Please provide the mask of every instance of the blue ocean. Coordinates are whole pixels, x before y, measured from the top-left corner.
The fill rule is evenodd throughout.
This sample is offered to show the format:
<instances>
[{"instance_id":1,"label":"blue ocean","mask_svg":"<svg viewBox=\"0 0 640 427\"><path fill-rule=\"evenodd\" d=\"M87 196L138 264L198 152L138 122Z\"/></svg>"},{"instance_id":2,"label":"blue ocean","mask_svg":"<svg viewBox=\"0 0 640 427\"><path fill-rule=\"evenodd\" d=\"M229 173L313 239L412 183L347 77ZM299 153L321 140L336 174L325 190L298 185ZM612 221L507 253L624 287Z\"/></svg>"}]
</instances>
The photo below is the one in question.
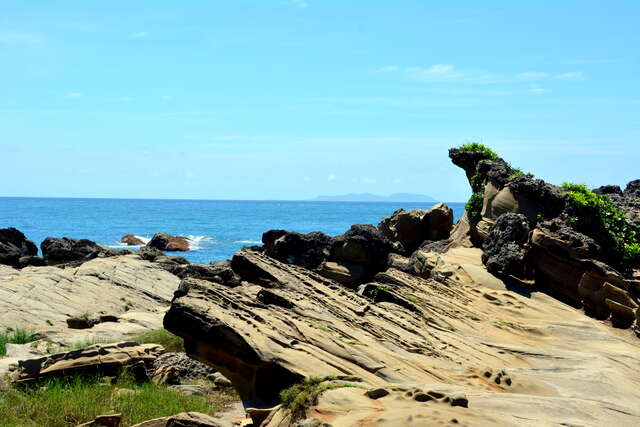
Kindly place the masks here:
<instances>
[{"instance_id":1,"label":"blue ocean","mask_svg":"<svg viewBox=\"0 0 640 427\"><path fill-rule=\"evenodd\" d=\"M191 242L192 251L177 254L195 263L207 263L211 261L228 259L243 246L261 244L262 233L271 229L282 229L304 233L318 231L331 235L343 234L352 224L378 224L382 218L391 214L397 209L430 208L429 203L277 201L158 200L130 199L12 198L0 198L0 228L16 227L38 246L45 237L68 237L89 239L101 244L116 248L125 248L119 241L124 234L133 234L149 240L156 231L175 235L188 236ZM464 203L447 203L454 211L456 221L464 209Z\"/></svg>"}]
</instances>

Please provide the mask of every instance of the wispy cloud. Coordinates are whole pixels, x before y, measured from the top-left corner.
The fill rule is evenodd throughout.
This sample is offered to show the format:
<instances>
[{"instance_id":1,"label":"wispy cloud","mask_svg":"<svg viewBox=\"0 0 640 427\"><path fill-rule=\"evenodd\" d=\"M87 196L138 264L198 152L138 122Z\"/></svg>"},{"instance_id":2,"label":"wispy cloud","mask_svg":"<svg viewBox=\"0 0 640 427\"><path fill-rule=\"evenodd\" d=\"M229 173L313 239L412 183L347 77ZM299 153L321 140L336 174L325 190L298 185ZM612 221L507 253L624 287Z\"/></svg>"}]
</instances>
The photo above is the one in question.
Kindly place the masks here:
<instances>
[{"instance_id":1,"label":"wispy cloud","mask_svg":"<svg viewBox=\"0 0 640 427\"><path fill-rule=\"evenodd\" d=\"M164 95L160 97L163 100L171 100L174 98L172 97L174 96Z\"/></svg>"},{"instance_id":2,"label":"wispy cloud","mask_svg":"<svg viewBox=\"0 0 640 427\"><path fill-rule=\"evenodd\" d=\"M305 9L309 7L310 6L309 2L308 2L304 0L292 0L291 4L292 3L295 6L301 9Z\"/></svg>"},{"instance_id":3,"label":"wispy cloud","mask_svg":"<svg viewBox=\"0 0 640 427\"><path fill-rule=\"evenodd\" d=\"M553 78L560 80L580 80L584 78L584 76L582 72L573 71L571 72L567 72L556 76Z\"/></svg>"},{"instance_id":4,"label":"wispy cloud","mask_svg":"<svg viewBox=\"0 0 640 427\"><path fill-rule=\"evenodd\" d=\"M335 181L337 179L336 175L332 174L330 174L329 176L328 174L327 181Z\"/></svg>"},{"instance_id":5,"label":"wispy cloud","mask_svg":"<svg viewBox=\"0 0 640 427\"><path fill-rule=\"evenodd\" d=\"M373 184L377 183L377 179L369 177L363 177L361 180L362 183L369 184Z\"/></svg>"},{"instance_id":6,"label":"wispy cloud","mask_svg":"<svg viewBox=\"0 0 640 427\"><path fill-rule=\"evenodd\" d=\"M73 99L77 99L82 97L84 95L80 92L70 92L65 96L68 98Z\"/></svg>"},{"instance_id":7,"label":"wispy cloud","mask_svg":"<svg viewBox=\"0 0 640 427\"><path fill-rule=\"evenodd\" d=\"M541 72L530 71L526 72L523 72L518 74L517 78L524 80L539 80L547 78L549 74L545 72Z\"/></svg>"},{"instance_id":8,"label":"wispy cloud","mask_svg":"<svg viewBox=\"0 0 640 427\"><path fill-rule=\"evenodd\" d=\"M131 37L136 39L145 38L149 37L151 34L150 32L143 31L141 32L137 32L132 34Z\"/></svg>"},{"instance_id":9,"label":"wispy cloud","mask_svg":"<svg viewBox=\"0 0 640 427\"><path fill-rule=\"evenodd\" d=\"M119 102L128 102L133 100L134 99L128 96L123 96L115 99L115 100Z\"/></svg>"}]
</instances>

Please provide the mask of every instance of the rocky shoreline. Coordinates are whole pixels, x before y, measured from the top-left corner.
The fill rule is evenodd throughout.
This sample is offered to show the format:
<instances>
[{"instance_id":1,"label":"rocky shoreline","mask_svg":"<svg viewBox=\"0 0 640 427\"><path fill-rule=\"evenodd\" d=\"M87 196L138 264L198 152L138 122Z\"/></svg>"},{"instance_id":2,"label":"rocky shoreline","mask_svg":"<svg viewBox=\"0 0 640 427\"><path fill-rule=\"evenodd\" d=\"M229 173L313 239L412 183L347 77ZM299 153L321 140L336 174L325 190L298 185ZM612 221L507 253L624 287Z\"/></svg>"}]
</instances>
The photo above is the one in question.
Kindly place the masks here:
<instances>
[{"instance_id":1,"label":"rocky shoreline","mask_svg":"<svg viewBox=\"0 0 640 427\"><path fill-rule=\"evenodd\" d=\"M101 304L105 313L120 319L132 310L121 303L123 298L163 322L165 329L183 338L186 354L228 377L239 394L255 426L388 425L421 425L438 422L468 425L640 424L640 369L634 361L640 349L640 180L630 182L625 190L609 185L592 191L575 184L553 185L517 170L486 147L472 144L449 150L450 161L463 169L473 193L463 217L454 225L452 210L442 203L425 210L397 211L376 225L355 225L340 236L272 230L264 233L261 247L245 247L230 260L201 266L161 253L177 241L157 234L141 251L116 251L85 240L47 238L41 245L43 257L38 259L36 246L16 229L0 229L0 264L0 300L0 307L11 313L0 320L0 328L22 323L42 327L44 316L58 325L90 304ZM92 328L110 328L101 322Z\"/></svg>"}]
</instances>

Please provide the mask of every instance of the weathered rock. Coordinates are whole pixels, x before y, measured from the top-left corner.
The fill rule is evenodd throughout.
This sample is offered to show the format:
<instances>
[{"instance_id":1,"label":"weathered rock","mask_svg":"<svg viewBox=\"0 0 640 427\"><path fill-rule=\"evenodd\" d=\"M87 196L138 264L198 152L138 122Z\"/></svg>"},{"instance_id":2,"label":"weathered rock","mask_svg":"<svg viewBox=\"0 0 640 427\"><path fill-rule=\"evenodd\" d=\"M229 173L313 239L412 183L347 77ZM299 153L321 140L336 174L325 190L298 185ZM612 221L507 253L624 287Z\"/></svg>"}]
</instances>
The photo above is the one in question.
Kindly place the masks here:
<instances>
[{"instance_id":1,"label":"weathered rock","mask_svg":"<svg viewBox=\"0 0 640 427\"><path fill-rule=\"evenodd\" d=\"M483 254L482 259L489 272L494 274L506 276L511 275L522 276L524 272L524 266L525 250L524 245L527 241L529 234L529 225L526 217L521 214L508 213L500 216L492 228L488 236L483 243Z\"/></svg>"},{"instance_id":2,"label":"weathered rock","mask_svg":"<svg viewBox=\"0 0 640 427\"><path fill-rule=\"evenodd\" d=\"M118 373L124 368L130 368L136 374L146 377L146 368L152 366L153 362L164 350L161 346L154 344L138 344L134 342L121 342L113 344L96 344L83 349L70 351L34 359L22 360L18 362L18 369L15 374L14 380L19 383L28 383L48 378L79 373L100 371L106 375L113 375Z\"/></svg>"},{"instance_id":3,"label":"weathered rock","mask_svg":"<svg viewBox=\"0 0 640 427\"><path fill-rule=\"evenodd\" d=\"M50 266L17 270L7 266L0 266L0 321L0 330L18 325L25 327L46 328L54 324L62 327L69 316L77 317L89 311L91 315L108 314L121 316L127 310L152 313L154 320L163 315L157 309L169 306L174 291L178 286L180 279L155 264L141 260L136 255L118 256L119 257L98 258L85 262L77 268L62 269ZM119 324L108 325L124 330L142 332L147 321L138 320L128 328L126 320ZM64 329L65 335L72 331Z\"/></svg>"},{"instance_id":4,"label":"weathered rock","mask_svg":"<svg viewBox=\"0 0 640 427\"><path fill-rule=\"evenodd\" d=\"M109 248L86 239L58 238L47 237L41 244L42 253L47 262L51 264L78 261L92 259L98 257L105 257L121 255L122 252Z\"/></svg>"},{"instance_id":5,"label":"weathered rock","mask_svg":"<svg viewBox=\"0 0 640 427\"><path fill-rule=\"evenodd\" d=\"M120 241L124 244L130 246L140 246L145 245L145 242L139 237L133 234L127 234L121 237Z\"/></svg>"},{"instance_id":6,"label":"weathered rock","mask_svg":"<svg viewBox=\"0 0 640 427\"><path fill-rule=\"evenodd\" d=\"M216 371L207 365L188 357L185 353L165 353L157 358L154 362L154 370L157 371L166 367L170 367L175 368L178 383L199 378L207 377L216 373Z\"/></svg>"},{"instance_id":7,"label":"weathered rock","mask_svg":"<svg viewBox=\"0 0 640 427\"><path fill-rule=\"evenodd\" d=\"M108 415L100 415L91 421L79 425L76 427L118 427L120 424L122 418L122 414L110 414Z\"/></svg>"},{"instance_id":8,"label":"weathered rock","mask_svg":"<svg viewBox=\"0 0 640 427\"><path fill-rule=\"evenodd\" d=\"M389 254L392 250L391 242L386 238L382 234L376 227L369 225L353 225L347 232L335 238L331 248L330 260L341 261L362 266L365 271L365 277L372 275L387 268L386 264Z\"/></svg>"},{"instance_id":9,"label":"weathered rock","mask_svg":"<svg viewBox=\"0 0 640 427\"><path fill-rule=\"evenodd\" d=\"M411 254L420 244L426 240L433 241L443 240L448 238L453 227L453 211L445 205L440 203L427 210L421 210L419 209L408 211L401 209L397 210L389 217L382 219L378 226L383 235L393 242L399 242L404 249L404 254Z\"/></svg>"},{"instance_id":10,"label":"weathered rock","mask_svg":"<svg viewBox=\"0 0 640 427\"><path fill-rule=\"evenodd\" d=\"M18 268L22 268L32 266L44 266L46 265L46 261L41 257L37 256L31 256L33 255L29 256L24 256L20 258L18 264Z\"/></svg>"},{"instance_id":11,"label":"weathered rock","mask_svg":"<svg viewBox=\"0 0 640 427\"><path fill-rule=\"evenodd\" d=\"M13 266L19 266L21 257L36 256L38 252L37 248L34 243L29 240L27 240L23 233L14 228L5 228L0 230L0 264L3 264Z\"/></svg>"},{"instance_id":12,"label":"weathered rock","mask_svg":"<svg viewBox=\"0 0 640 427\"><path fill-rule=\"evenodd\" d=\"M352 285L360 282L364 278L365 270L361 265L344 262L327 261L322 263L316 270L320 275L346 285Z\"/></svg>"},{"instance_id":13,"label":"weathered rock","mask_svg":"<svg viewBox=\"0 0 640 427\"><path fill-rule=\"evenodd\" d=\"M623 194L622 190L621 190L620 186L616 185L605 185L600 187L599 187L592 190L593 192L597 194L608 195L617 195L622 196Z\"/></svg>"},{"instance_id":14,"label":"weathered rock","mask_svg":"<svg viewBox=\"0 0 640 427\"><path fill-rule=\"evenodd\" d=\"M176 384L178 385L173 385L169 387L171 389L181 394L189 396L203 396L207 394L207 388L201 385L185 384Z\"/></svg>"},{"instance_id":15,"label":"weathered rock","mask_svg":"<svg viewBox=\"0 0 640 427\"><path fill-rule=\"evenodd\" d=\"M87 329L91 328L96 324L100 322L96 319L93 319L81 317L71 317L66 320L68 327L72 329Z\"/></svg>"},{"instance_id":16,"label":"weathered rock","mask_svg":"<svg viewBox=\"0 0 640 427\"><path fill-rule=\"evenodd\" d=\"M265 254L282 262L299 265L311 269L318 267L328 257L332 241L331 237L319 232L314 232L306 234L302 234L283 230L270 230L263 234L262 239Z\"/></svg>"},{"instance_id":17,"label":"weathered rock","mask_svg":"<svg viewBox=\"0 0 640 427\"><path fill-rule=\"evenodd\" d=\"M172 416L153 419L136 424L130 427L224 427L216 419L208 415L196 412L184 412Z\"/></svg>"},{"instance_id":18,"label":"weathered rock","mask_svg":"<svg viewBox=\"0 0 640 427\"><path fill-rule=\"evenodd\" d=\"M188 239L184 237L178 236L174 236L164 233L156 233L152 238L147 244L146 246L150 248L155 248L161 251L190 251L189 243Z\"/></svg>"},{"instance_id":19,"label":"weathered rock","mask_svg":"<svg viewBox=\"0 0 640 427\"><path fill-rule=\"evenodd\" d=\"M165 256L163 252L162 252L158 249L145 246L139 249L138 255L141 259L153 262L159 257L163 257Z\"/></svg>"},{"instance_id":20,"label":"weathered rock","mask_svg":"<svg viewBox=\"0 0 640 427\"><path fill-rule=\"evenodd\" d=\"M241 281L239 276L232 271L230 262L226 261L222 262L215 262L208 265L193 264L161 263L162 266L173 274L182 279L189 277L210 281L231 286L239 286Z\"/></svg>"},{"instance_id":21,"label":"weathered rock","mask_svg":"<svg viewBox=\"0 0 640 427\"><path fill-rule=\"evenodd\" d=\"M640 198L640 178L639 180L635 180L628 183L624 191L624 196L627 197Z\"/></svg>"}]
</instances>

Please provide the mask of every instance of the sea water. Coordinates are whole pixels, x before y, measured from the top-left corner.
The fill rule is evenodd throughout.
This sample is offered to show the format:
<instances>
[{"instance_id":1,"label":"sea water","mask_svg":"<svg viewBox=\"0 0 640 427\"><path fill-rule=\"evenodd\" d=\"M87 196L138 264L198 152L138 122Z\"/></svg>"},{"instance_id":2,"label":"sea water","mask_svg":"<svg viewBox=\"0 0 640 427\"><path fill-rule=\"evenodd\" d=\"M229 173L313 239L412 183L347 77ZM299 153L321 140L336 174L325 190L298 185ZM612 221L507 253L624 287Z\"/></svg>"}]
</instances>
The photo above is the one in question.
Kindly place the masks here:
<instances>
[{"instance_id":1,"label":"sea water","mask_svg":"<svg viewBox=\"0 0 640 427\"><path fill-rule=\"evenodd\" d=\"M65 237L89 239L101 244L116 248L125 248L119 240L126 234L134 234L146 240L158 232L189 237L191 248L189 252L170 254L180 255L195 263L207 263L211 261L228 259L243 246L260 245L262 233L271 229L282 229L304 233L318 231L331 235L343 234L353 224L378 224L383 217L391 215L396 209L427 209L431 204L419 203L383 202L245 201L184 200L39 198L0 198L0 228L16 227L38 246L45 237ZM464 210L464 203L447 203L453 210L456 221Z\"/></svg>"}]
</instances>

